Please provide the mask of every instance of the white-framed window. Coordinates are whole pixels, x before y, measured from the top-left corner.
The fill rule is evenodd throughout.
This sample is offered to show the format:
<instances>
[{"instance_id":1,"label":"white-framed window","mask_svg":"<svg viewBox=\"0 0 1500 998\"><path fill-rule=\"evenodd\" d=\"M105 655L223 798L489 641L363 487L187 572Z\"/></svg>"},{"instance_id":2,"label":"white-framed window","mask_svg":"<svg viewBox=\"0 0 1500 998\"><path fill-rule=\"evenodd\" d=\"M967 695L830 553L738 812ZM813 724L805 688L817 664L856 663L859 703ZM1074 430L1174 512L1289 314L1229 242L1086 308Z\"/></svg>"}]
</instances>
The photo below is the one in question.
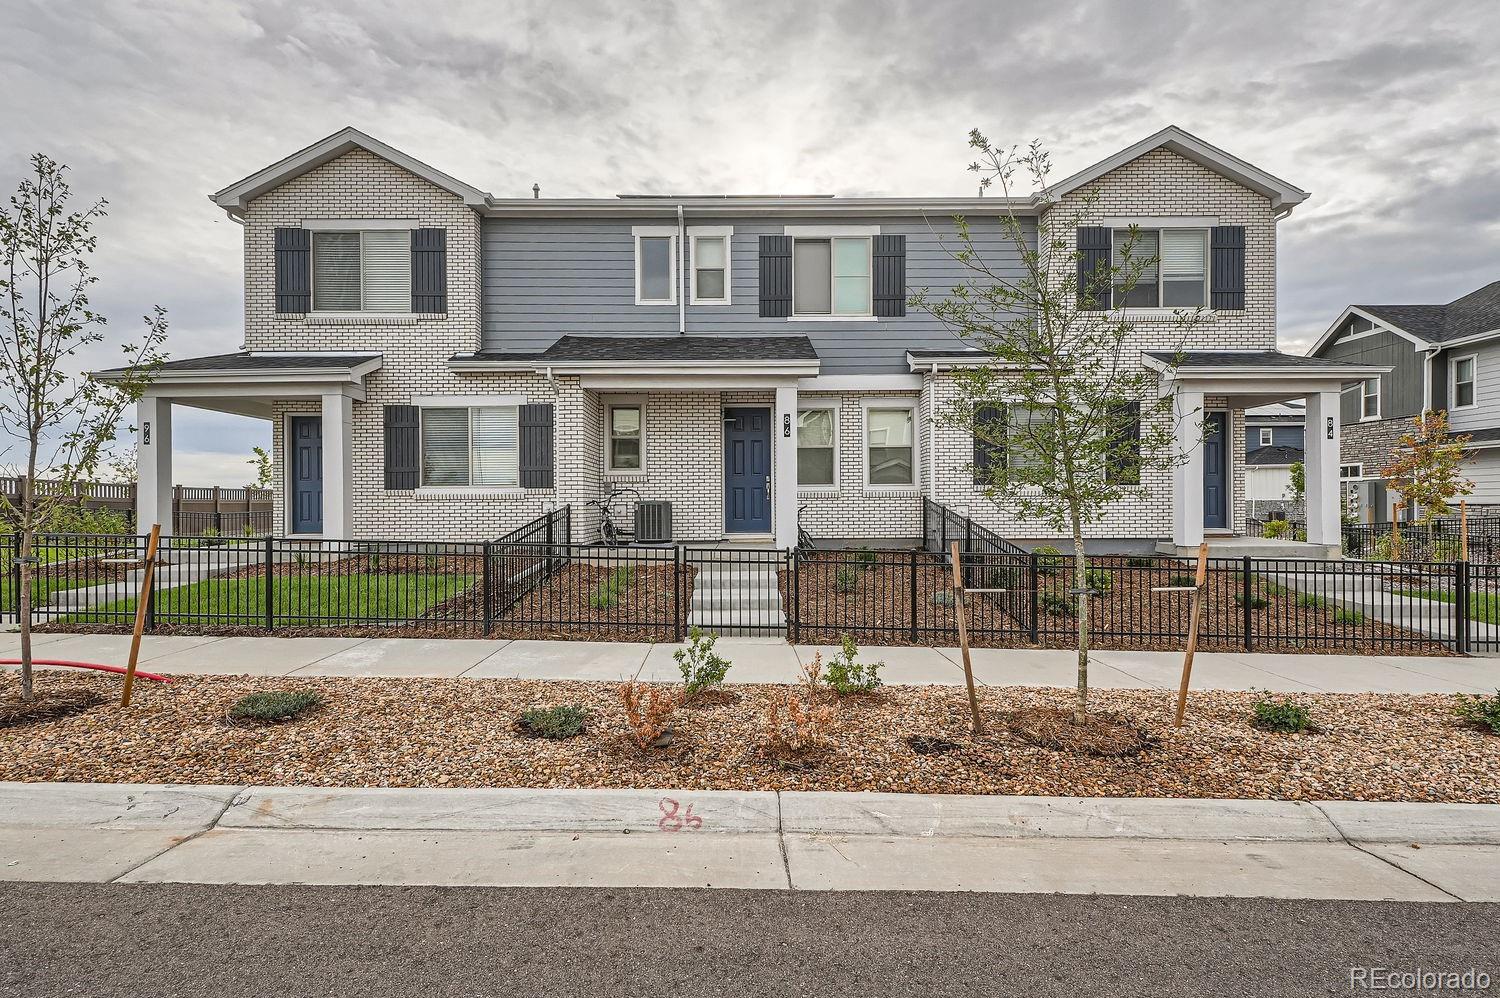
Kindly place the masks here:
<instances>
[{"instance_id":1,"label":"white-framed window","mask_svg":"<svg viewBox=\"0 0 1500 998\"><path fill-rule=\"evenodd\" d=\"M606 471L617 474L639 474L645 471L644 452L644 418L645 408L642 402L619 402L609 404L606 408Z\"/></svg>"},{"instance_id":2,"label":"white-framed window","mask_svg":"<svg viewBox=\"0 0 1500 998\"><path fill-rule=\"evenodd\" d=\"M1194 308L1208 306L1208 250L1209 230L1205 228L1138 228L1133 244L1129 228L1117 228L1112 232L1113 266L1134 274L1137 266L1146 261L1152 261L1140 269L1131 288L1117 283L1114 298L1114 307L1137 308ZM1125 254L1127 244L1130 249L1128 269Z\"/></svg>"},{"instance_id":3,"label":"white-framed window","mask_svg":"<svg viewBox=\"0 0 1500 998\"><path fill-rule=\"evenodd\" d=\"M1266 427L1259 428L1259 446L1264 447L1272 446L1274 436L1272 428Z\"/></svg>"},{"instance_id":4,"label":"white-framed window","mask_svg":"<svg viewBox=\"0 0 1500 998\"><path fill-rule=\"evenodd\" d=\"M844 316L869 316L873 314L872 291L872 237L865 235L831 235L827 236L796 236L793 242L793 315L799 317Z\"/></svg>"},{"instance_id":5,"label":"white-framed window","mask_svg":"<svg viewBox=\"0 0 1500 998\"><path fill-rule=\"evenodd\" d=\"M831 489L837 487L838 471L837 449L838 430L837 409L833 403L827 405L811 406L799 409L797 431L797 483L799 487Z\"/></svg>"},{"instance_id":6,"label":"white-framed window","mask_svg":"<svg viewBox=\"0 0 1500 998\"><path fill-rule=\"evenodd\" d=\"M1051 449L1044 442L1054 416L1051 409L1026 407L1021 405L1011 405L1006 408L1007 424L1007 467L1014 469L1036 468L1044 464L1044 457L1038 450L1046 451ZM1037 446L1029 443L1034 437L1038 442Z\"/></svg>"},{"instance_id":7,"label":"white-framed window","mask_svg":"<svg viewBox=\"0 0 1500 998\"><path fill-rule=\"evenodd\" d=\"M519 487L519 455L518 404L460 404L457 398L449 404L439 398L421 403L421 487L429 488Z\"/></svg>"},{"instance_id":8,"label":"white-framed window","mask_svg":"<svg viewBox=\"0 0 1500 998\"><path fill-rule=\"evenodd\" d=\"M864 408L865 428L865 485L874 488L904 488L916 485L916 408L914 402L873 400L866 403Z\"/></svg>"},{"instance_id":9,"label":"white-framed window","mask_svg":"<svg viewBox=\"0 0 1500 998\"><path fill-rule=\"evenodd\" d=\"M1363 478L1363 467L1362 463L1353 463L1351 464L1345 464L1340 466L1340 478L1343 480L1351 480Z\"/></svg>"},{"instance_id":10,"label":"white-framed window","mask_svg":"<svg viewBox=\"0 0 1500 998\"><path fill-rule=\"evenodd\" d=\"M689 228L690 258L690 300L692 304L725 305L731 304L731 261L732 227L695 227Z\"/></svg>"},{"instance_id":11,"label":"white-framed window","mask_svg":"<svg viewBox=\"0 0 1500 998\"><path fill-rule=\"evenodd\" d=\"M1473 407L1476 401L1476 388L1477 376L1476 355L1472 354L1453 358L1451 366L1452 376L1450 409L1461 409Z\"/></svg>"},{"instance_id":12,"label":"white-framed window","mask_svg":"<svg viewBox=\"0 0 1500 998\"><path fill-rule=\"evenodd\" d=\"M1362 380L1360 385L1361 401L1361 420L1372 420L1380 418L1380 380L1379 376Z\"/></svg>"},{"instance_id":13,"label":"white-framed window","mask_svg":"<svg viewBox=\"0 0 1500 998\"><path fill-rule=\"evenodd\" d=\"M636 304L645 305L677 304L678 262L677 229L669 226L635 226L633 232L635 247L635 272Z\"/></svg>"},{"instance_id":14,"label":"white-framed window","mask_svg":"<svg viewBox=\"0 0 1500 998\"><path fill-rule=\"evenodd\" d=\"M406 227L358 230L315 229L311 237L311 263L312 303L314 312L411 312L411 231Z\"/></svg>"}]
</instances>

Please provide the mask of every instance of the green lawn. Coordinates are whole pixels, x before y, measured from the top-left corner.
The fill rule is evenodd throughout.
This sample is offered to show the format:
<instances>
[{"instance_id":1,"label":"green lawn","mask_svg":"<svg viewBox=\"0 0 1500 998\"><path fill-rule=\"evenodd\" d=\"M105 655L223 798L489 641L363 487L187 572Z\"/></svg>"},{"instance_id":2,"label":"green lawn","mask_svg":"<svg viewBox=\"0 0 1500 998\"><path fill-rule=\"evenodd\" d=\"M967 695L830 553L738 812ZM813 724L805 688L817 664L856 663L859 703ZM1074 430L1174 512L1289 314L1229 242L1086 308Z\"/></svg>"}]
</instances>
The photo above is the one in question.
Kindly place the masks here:
<instances>
[{"instance_id":1,"label":"green lawn","mask_svg":"<svg viewBox=\"0 0 1500 998\"><path fill-rule=\"evenodd\" d=\"M1500 594L1473 593L1470 597L1468 615L1470 619L1487 623L1500 623ZM1430 589L1393 590L1396 595L1405 596L1445 603L1454 603L1453 591Z\"/></svg>"},{"instance_id":2,"label":"green lawn","mask_svg":"<svg viewBox=\"0 0 1500 998\"><path fill-rule=\"evenodd\" d=\"M103 572L96 578L96 573L88 568L81 568L62 576L40 574L34 577L32 584L33 606L44 606L53 592L86 587L108 581ZM15 568L10 549L6 547L0 560L0 609L12 612L15 608ZM50 564L74 558L103 556L109 552L101 547L83 548L40 546L35 553L41 563Z\"/></svg>"},{"instance_id":3,"label":"green lawn","mask_svg":"<svg viewBox=\"0 0 1500 998\"><path fill-rule=\"evenodd\" d=\"M330 617L358 621L396 621L414 619L433 606L462 593L475 584L475 576L456 574L402 573L388 574L358 573L338 576L278 577L274 578L275 623L290 626L325 624ZM166 622L176 618L184 622L257 625L265 621L265 577L206 580L156 593L156 620ZM132 617L135 611L135 598L115 601L66 618L64 622L115 622Z\"/></svg>"}]
</instances>

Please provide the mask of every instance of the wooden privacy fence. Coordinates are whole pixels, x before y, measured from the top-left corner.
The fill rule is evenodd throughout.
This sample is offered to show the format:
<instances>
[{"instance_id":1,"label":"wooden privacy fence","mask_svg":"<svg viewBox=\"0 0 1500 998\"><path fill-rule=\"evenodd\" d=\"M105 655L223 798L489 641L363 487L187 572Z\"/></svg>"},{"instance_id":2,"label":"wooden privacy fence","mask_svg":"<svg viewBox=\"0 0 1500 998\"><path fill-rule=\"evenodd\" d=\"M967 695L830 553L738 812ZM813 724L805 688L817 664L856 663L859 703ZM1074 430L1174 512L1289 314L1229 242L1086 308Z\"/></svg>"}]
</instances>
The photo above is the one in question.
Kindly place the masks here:
<instances>
[{"instance_id":1,"label":"wooden privacy fence","mask_svg":"<svg viewBox=\"0 0 1500 998\"><path fill-rule=\"evenodd\" d=\"M177 535L203 535L240 536L269 534L272 530L273 496L271 490L255 488L195 487L176 485L172 491L173 533ZM69 497L82 509L108 509L124 515L131 529L135 529L136 483L79 482L70 486L53 480L39 478L33 482L38 494ZM12 504L19 505L24 477L0 477L0 491Z\"/></svg>"}]
</instances>

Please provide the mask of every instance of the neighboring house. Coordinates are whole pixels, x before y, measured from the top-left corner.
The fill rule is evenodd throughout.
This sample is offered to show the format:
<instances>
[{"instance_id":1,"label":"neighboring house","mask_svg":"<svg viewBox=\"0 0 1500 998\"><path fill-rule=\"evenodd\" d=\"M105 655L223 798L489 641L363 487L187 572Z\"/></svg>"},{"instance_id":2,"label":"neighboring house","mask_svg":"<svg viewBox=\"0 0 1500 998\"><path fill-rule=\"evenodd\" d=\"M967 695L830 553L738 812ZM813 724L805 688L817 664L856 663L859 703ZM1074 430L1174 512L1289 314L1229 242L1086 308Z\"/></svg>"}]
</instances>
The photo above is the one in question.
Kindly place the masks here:
<instances>
[{"instance_id":1,"label":"neighboring house","mask_svg":"<svg viewBox=\"0 0 1500 998\"><path fill-rule=\"evenodd\" d=\"M1274 512L1290 513L1294 505L1291 501L1291 464L1303 461L1303 443L1305 412L1302 404L1294 401L1255 408L1246 412L1246 481L1245 494L1248 518L1264 519L1266 514Z\"/></svg>"},{"instance_id":2,"label":"neighboring house","mask_svg":"<svg viewBox=\"0 0 1500 998\"><path fill-rule=\"evenodd\" d=\"M925 496L966 513L1010 538L1045 538L1051 532L991 503L973 483L974 440L941 418L957 396L953 374L979 357L931 316L906 306L913 288L943 289L963 281L953 216L965 215L990 266L1014 271L1018 258L996 217L1003 206L1021 215L1027 234L1081 247L1088 271L1117 251L1130 224L1162 261L1120 306L1137 327L1130 359L1156 370L1177 404L1181 467L1148 476L1141 491L1089 527L1091 538L1194 548L1206 532L1226 536L1244 530L1244 410L1275 401L1306 399L1313 422L1336 421L1339 386L1364 367L1276 353L1276 225L1307 193L1177 128L1168 128L1030 197L631 196L553 199L495 197L350 127L211 195L244 228L245 330L242 352L169 362L138 407L141 523L162 518L171 494L171 411L182 404L272 420L278 531L298 537L493 539L560 503L573 506L574 541L594 541L599 525L584 504L627 485L647 500L671 502L675 540L795 540L799 519L815 537L898 544L921 536ZM1312 541L1337 546L1337 429L1308 455L1311 506L1328 510L1309 527ZM1099 197L1087 227L1053 232L1057 220L1092 191ZM1206 318L1184 345L1174 308L1204 307Z\"/></svg>"},{"instance_id":3,"label":"neighboring house","mask_svg":"<svg viewBox=\"0 0 1500 998\"><path fill-rule=\"evenodd\" d=\"M1349 305L1311 349L1310 356L1329 360L1367 363L1389 368L1388 373L1372 375L1345 385L1341 410L1343 476L1358 493L1361 519L1389 520L1396 498L1380 475L1400 437L1412 428L1412 420L1424 410L1447 410L1452 433L1472 435L1472 457L1463 470L1476 486L1468 501L1476 506L1500 503L1500 280L1445 304L1385 305Z\"/></svg>"}]
</instances>

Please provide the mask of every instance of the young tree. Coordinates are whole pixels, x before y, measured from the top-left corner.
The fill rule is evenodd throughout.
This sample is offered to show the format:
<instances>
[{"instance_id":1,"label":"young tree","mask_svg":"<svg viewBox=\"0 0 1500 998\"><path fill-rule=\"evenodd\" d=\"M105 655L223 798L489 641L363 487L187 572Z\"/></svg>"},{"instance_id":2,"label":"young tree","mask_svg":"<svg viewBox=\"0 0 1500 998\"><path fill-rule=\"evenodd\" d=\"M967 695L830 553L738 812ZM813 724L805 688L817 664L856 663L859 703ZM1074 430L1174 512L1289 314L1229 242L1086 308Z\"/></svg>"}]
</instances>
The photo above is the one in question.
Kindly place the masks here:
<instances>
[{"instance_id":1,"label":"young tree","mask_svg":"<svg viewBox=\"0 0 1500 998\"><path fill-rule=\"evenodd\" d=\"M1400 438L1392 451L1388 463L1379 470L1408 509L1420 507L1421 515L1418 521L1427 527L1430 542L1434 518L1452 513L1452 502L1473 492L1474 483L1462 474L1462 464L1471 458L1464 446L1472 439L1468 434L1450 438L1446 412L1428 410L1413 419L1413 428Z\"/></svg>"},{"instance_id":2,"label":"young tree","mask_svg":"<svg viewBox=\"0 0 1500 998\"><path fill-rule=\"evenodd\" d=\"M24 451L24 459L11 463L23 479L19 504L0 499L5 517L20 537L18 606L21 631L22 698L34 700L31 636L32 585L37 559L36 538L60 503L72 501L73 486L93 475L114 436L126 406L140 397L164 357L161 349L167 326L165 311L158 305L145 318L145 332L138 340L120 344L128 374L119 384L105 385L75 369L85 352L104 340L105 317L92 309L88 292L96 281L89 264L97 243L92 225L106 213L102 198L83 209L73 209L64 166L39 153L30 158L30 169L0 215L0 379L6 388L0 396L0 425ZM35 485L39 473L58 483L42 491Z\"/></svg>"},{"instance_id":3,"label":"young tree","mask_svg":"<svg viewBox=\"0 0 1500 998\"><path fill-rule=\"evenodd\" d=\"M257 477L255 482L245 486L246 489L266 489L271 486L273 470L270 453L263 447L257 445L252 447L252 458L246 462L255 468Z\"/></svg>"},{"instance_id":4,"label":"young tree","mask_svg":"<svg viewBox=\"0 0 1500 998\"><path fill-rule=\"evenodd\" d=\"M996 147L976 129L969 137L980 158L968 167L981 175L981 190L997 185L1006 197L996 209L1011 252L1003 263L988 261L977 247L967 220L957 217L958 248L950 254L967 270L963 282L939 295L921 290L911 300L987 356L982 363L955 373L957 397L939 416L973 434L985 458L972 469L987 498L1014 513L1069 536L1073 542L1072 575L1078 649L1074 722L1087 720L1090 635L1088 568L1083 531L1121 501L1143 495L1142 483L1183 461L1175 431L1183 420L1199 433L1202 413L1175 413L1173 397L1160 391L1162 372L1143 365L1142 350L1152 349L1174 356L1199 316L1197 309L1177 313L1172 343L1145 347L1124 310L1116 307L1157 264L1156 255L1143 253L1137 230L1117 242L1110 261L1094 261L1081 280L1079 275L1092 259L1073 244L1072 233L1081 226L1096 225L1097 191L1056 204L1047 192L1050 157L1035 141L1025 151ZM1018 170L1028 175L1050 209L1034 240L1009 205L1010 184Z\"/></svg>"}]
</instances>

